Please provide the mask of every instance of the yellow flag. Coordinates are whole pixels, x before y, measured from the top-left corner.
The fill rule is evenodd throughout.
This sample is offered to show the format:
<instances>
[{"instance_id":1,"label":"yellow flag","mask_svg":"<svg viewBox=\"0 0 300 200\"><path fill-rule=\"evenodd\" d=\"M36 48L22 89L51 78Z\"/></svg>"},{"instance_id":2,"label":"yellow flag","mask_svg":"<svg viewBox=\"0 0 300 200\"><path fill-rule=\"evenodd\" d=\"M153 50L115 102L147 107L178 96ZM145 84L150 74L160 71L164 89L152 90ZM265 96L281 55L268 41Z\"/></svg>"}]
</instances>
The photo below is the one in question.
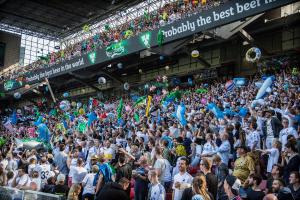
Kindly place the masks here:
<instances>
[{"instance_id":1,"label":"yellow flag","mask_svg":"<svg viewBox=\"0 0 300 200\"><path fill-rule=\"evenodd\" d=\"M150 107L152 99L152 95L151 97L149 94L148 99L146 110L146 117L150 116L149 115Z\"/></svg>"}]
</instances>

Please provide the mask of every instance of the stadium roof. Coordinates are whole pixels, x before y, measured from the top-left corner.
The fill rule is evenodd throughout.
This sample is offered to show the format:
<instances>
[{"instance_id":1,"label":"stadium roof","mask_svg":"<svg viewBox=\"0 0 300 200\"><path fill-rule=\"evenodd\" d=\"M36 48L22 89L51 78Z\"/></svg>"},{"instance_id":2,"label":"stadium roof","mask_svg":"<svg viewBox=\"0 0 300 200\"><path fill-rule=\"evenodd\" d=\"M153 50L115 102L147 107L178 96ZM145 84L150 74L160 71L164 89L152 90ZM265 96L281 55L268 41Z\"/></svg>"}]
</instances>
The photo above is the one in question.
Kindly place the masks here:
<instances>
[{"instance_id":1,"label":"stadium roof","mask_svg":"<svg viewBox=\"0 0 300 200\"><path fill-rule=\"evenodd\" d=\"M85 24L92 24L103 19L107 18L121 10L131 7L142 1L143 0L86 0L82 1L78 0L6 0L0 0L0 28L5 30L23 33L30 35L34 34L40 37L56 39L59 39L80 31Z\"/></svg>"}]
</instances>

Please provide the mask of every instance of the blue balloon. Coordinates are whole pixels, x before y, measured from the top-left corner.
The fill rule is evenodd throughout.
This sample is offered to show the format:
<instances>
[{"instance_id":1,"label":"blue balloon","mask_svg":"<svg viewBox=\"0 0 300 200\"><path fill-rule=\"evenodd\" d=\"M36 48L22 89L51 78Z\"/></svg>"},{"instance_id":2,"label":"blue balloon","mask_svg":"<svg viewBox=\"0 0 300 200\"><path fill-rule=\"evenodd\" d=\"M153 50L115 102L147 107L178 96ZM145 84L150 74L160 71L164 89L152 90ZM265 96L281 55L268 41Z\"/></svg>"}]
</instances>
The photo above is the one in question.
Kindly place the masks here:
<instances>
[{"instance_id":1,"label":"blue balloon","mask_svg":"<svg viewBox=\"0 0 300 200\"><path fill-rule=\"evenodd\" d=\"M159 58L160 60L164 60L164 56L161 55Z\"/></svg>"},{"instance_id":2,"label":"blue balloon","mask_svg":"<svg viewBox=\"0 0 300 200\"><path fill-rule=\"evenodd\" d=\"M66 93L63 93L63 97L66 98L70 96L68 92L64 92Z\"/></svg>"},{"instance_id":3,"label":"blue balloon","mask_svg":"<svg viewBox=\"0 0 300 200\"><path fill-rule=\"evenodd\" d=\"M123 64L122 63L118 63L117 65L118 69L122 69L123 68Z\"/></svg>"}]
</instances>

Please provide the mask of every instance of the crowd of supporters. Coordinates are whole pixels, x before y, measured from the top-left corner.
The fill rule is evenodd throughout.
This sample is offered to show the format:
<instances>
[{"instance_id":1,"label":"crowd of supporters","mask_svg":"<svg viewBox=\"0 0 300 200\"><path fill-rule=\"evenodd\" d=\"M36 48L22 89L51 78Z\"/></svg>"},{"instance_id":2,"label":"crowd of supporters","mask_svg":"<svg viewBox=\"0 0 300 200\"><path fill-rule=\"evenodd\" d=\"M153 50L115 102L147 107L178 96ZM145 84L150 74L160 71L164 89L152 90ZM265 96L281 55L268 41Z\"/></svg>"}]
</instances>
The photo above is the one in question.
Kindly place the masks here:
<instances>
[{"instance_id":1,"label":"crowd of supporters","mask_svg":"<svg viewBox=\"0 0 300 200\"><path fill-rule=\"evenodd\" d=\"M64 112L58 105L27 106L21 109L13 108L18 110L16 122L8 114L10 110L2 111L1 116L3 123L0 131L1 139L0 170L0 185L23 190L31 190L63 195L68 199L90 199L112 200L116 199L157 200L171 199L178 200L232 200L236 199L263 200L300 200L300 179L299 175L300 155L300 105L299 74L291 73L291 69L285 68L267 72L266 77L272 77L273 83L269 91L257 103L253 103L258 90L257 82L262 81L262 76L258 75L249 79L246 85L229 89L223 80L191 87L184 90L179 86L175 88L169 88L169 93L148 92L153 98L150 104L150 111L147 111L148 103L123 97L123 100L104 100L91 99L87 105L72 103L70 108ZM40 126L36 124L37 119L41 119L48 128L49 139L41 136ZM41 138L48 147L38 148L34 137ZM185 105L186 110L182 113L177 110L180 105ZM167 94L181 93L172 99ZM218 107L214 109L208 108L212 102ZM95 118L91 121L91 113L95 114ZM19 144L22 138L23 148Z\"/></svg>"}]
</instances>

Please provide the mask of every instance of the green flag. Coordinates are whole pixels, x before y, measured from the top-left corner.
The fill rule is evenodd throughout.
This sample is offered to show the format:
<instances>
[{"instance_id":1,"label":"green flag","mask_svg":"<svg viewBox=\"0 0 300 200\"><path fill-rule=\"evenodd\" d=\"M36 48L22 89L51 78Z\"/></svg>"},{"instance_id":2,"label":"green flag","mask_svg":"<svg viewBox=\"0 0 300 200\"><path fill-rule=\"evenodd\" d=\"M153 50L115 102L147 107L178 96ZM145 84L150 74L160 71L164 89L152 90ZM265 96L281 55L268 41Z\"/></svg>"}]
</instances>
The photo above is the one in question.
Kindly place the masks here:
<instances>
[{"instance_id":1,"label":"green flag","mask_svg":"<svg viewBox=\"0 0 300 200\"><path fill-rule=\"evenodd\" d=\"M140 121L140 117L139 117L138 113L135 112L134 115L134 119L137 123L138 122Z\"/></svg>"},{"instance_id":2,"label":"green flag","mask_svg":"<svg viewBox=\"0 0 300 200\"><path fill-rule=\"evenodd\" d=\"M146 96L141 96L143 97L139 97L135 103L134 102L133 107L143 104L147 103L146 102Z\"/></svg>"},{"instance_id":3,"label":"green flag","mask_svg":"<svg viewBox=\"0 0 300 200\"><path fill-rule=\"evenodd\" d=\"M201 89L197 89L196 92L196 93L200 94L204 94L208 92L208 90L203 88L199 88Z\"/></svg>"},{"instance_id":4,"label":"green flag","mask_svg":"<svg viewBox=\"0 0 300 200\"><path fill-rule=\"evenodd\" d=\"M122 97L117 108L117 119L120 119L122 116L123 106L124 108L123 101L123 100Z\"/></svg>"},{"instance_id":5,"label":"green flag","mask_svg":"<svg viewBox=\"0 0 300 200\"><path fill-rule=\"evenodd\" d=\"M78 129L80 133L85 133L86 129L86 123L83 121L78 124Z\"/></svg>"}]
</instances>

